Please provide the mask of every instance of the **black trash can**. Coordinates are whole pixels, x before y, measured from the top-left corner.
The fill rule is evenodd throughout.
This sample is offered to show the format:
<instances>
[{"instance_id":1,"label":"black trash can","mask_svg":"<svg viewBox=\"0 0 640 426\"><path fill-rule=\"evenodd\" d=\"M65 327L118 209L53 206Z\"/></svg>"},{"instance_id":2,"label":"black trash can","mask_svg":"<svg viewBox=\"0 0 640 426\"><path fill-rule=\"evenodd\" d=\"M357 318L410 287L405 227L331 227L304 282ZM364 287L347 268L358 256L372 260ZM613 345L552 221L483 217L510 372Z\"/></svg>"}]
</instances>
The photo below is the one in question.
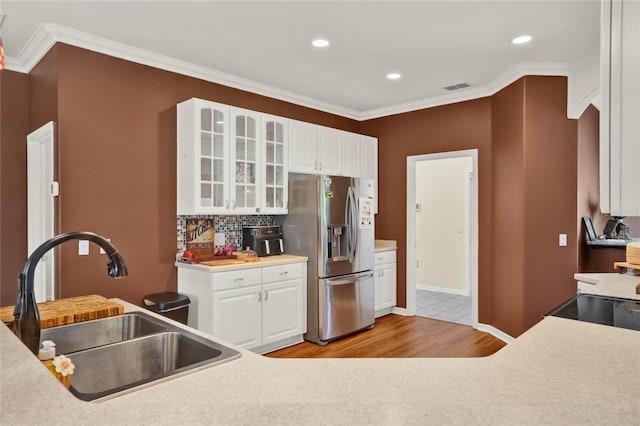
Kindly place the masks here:
<instances>
[{"instance_id":1,"label":"black trash can","mask_svg":"<svg viewBox=\"0 0 640 426\"><path fill-rule=\"evenodd\" d=\"M190 300L187 295L171 292L163 292L149 295L144 298L144 304L146 308L154 312L187 325Z\"/></svg>"}]
</instances>

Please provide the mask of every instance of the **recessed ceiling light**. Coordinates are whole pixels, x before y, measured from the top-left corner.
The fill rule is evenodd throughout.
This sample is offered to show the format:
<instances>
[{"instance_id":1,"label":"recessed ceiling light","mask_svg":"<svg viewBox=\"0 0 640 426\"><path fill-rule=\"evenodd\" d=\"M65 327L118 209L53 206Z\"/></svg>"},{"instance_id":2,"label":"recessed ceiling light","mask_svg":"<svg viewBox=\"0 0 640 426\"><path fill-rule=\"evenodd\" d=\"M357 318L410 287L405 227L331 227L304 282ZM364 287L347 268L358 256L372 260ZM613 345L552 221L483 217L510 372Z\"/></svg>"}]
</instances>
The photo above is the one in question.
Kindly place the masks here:
<instances>
[{"instance_id":1,"label":"recessed ceiling light","mask_svg":"<svg viewBox=\"0 0 640 426\"><path fill-rule=\"evenodd\" d=\"M522 44L530 42L532 40L532 36L528 35L522 35L520 36L515 37L510 41L514 44Z\"/></svg>"},{"instance_id":2,"label":"recessed ceiling light","mask_svg":"<svg viewBox=\"0 0 640 426\"><path fill-rule=\"evenodd\" d=\"M401 79L401 74L397 73L388 73L386 77L391 80Z\"/></svg>"},{"instance_id":3,"label":"recessed ceiling light","mask_svg":"<svg viewBox=\"0 0 640 426\"><path fill-rule=\"evenodd\" d=\"M328 41L324 39L316 39L312 41L312 45L316 47L326 47L329 45L329 41Z\"/></svg>"}]
</instances>

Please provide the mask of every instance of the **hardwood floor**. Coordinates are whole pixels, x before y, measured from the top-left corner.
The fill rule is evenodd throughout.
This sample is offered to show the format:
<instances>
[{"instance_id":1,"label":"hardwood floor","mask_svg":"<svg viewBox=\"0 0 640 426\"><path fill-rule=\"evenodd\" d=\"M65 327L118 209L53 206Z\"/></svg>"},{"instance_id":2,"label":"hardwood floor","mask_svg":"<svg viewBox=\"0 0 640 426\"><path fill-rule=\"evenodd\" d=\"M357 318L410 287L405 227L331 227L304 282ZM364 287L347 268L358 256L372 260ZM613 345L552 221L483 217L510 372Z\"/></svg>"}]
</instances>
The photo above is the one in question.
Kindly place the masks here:
<instances>
[{"instance_id":1,"label":"hardwood floor","mask_svg":"<svg viewBox=\"0 0 640 426\"><path fill-rule=\"evenodd\" d=\"M478 331L469 326L415 316L411 317L390 314L377 319L373 328L332 342L325 346L305 342L280 350L265 355L269 357L280 358L390 358L423 357L481 357L491 355L507 344L487 333Z\"/></svg>"}]
</instances>

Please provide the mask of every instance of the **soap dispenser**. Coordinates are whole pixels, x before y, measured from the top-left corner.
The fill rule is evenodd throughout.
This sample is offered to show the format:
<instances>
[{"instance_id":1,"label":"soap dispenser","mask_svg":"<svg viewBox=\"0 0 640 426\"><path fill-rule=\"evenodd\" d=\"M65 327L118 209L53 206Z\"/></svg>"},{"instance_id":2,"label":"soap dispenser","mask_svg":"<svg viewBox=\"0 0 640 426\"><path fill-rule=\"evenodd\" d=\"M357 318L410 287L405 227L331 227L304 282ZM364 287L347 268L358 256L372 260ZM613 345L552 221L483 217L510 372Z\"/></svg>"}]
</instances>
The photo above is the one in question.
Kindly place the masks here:
<instances>
[{"instance_id":1,"label":"soap dispenser","mask_svg":"<svg viewBox=\"0 0 640 426\"><path fill-rule=\"evenodd\" d=\"M54 342L50 340L46 340L42 342L42 348L40 348L38 355L39 360L43 363L44 366L48 369L56 376L55 367L53 364L53 359L56 354L55 346L56 346Z\"/></svg>"},{"instance_id":2,"label":"soap dispenser","mask_svg":"<svg viewBox=\"0 0 640 426\"><path fill-rule=\"evenodd\" d=\"M38 357L46 368L69 390L70 385L71 375L73 374L74 366L70 359L64 356L65 355L56 356L55 343L49 339L42 342L42 348L39 350Z\"/></svg>"}]
</instances>

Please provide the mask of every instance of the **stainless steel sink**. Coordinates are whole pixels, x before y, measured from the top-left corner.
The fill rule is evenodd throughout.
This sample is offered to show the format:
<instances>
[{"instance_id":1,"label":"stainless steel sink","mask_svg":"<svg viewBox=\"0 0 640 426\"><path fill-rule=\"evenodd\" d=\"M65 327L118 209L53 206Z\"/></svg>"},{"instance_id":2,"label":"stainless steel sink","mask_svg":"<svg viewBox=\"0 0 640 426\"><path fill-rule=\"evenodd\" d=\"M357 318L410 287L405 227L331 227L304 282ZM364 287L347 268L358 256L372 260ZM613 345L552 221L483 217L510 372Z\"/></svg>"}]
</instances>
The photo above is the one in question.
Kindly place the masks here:
<instances>
[{"instance_id":1,"label":"stainless steel sink","mask_svg":"<svg viewBox=\"0 0 640 426\"><path fill-rule=\"evenodd\" d=\"M116 317L79 323L66 326L43 330L41 340L53 340L56 344L57 353L67 355L75 365L75 370L72 376L70 391L78 398L85 401L96 401L112 398L154 384L238 358L240 353L230 348L182 328L168 323L141 312L136 312Z\"/></svg>"},{"instance_id":2,"label":"stainless steel sink","mask_svg":"<svg viewBox=\"0 0 640 426\"><path fill-rule=\"evenodd\" d=\"M101 319L77 323L58 327L43 329L41 333L41 341L48 340L55 341L57 354L67 354L81 350L124 341L151 334L169 330L168 324L142 312L134 312L122 315Z\"/></svg>"}]
</instances>

